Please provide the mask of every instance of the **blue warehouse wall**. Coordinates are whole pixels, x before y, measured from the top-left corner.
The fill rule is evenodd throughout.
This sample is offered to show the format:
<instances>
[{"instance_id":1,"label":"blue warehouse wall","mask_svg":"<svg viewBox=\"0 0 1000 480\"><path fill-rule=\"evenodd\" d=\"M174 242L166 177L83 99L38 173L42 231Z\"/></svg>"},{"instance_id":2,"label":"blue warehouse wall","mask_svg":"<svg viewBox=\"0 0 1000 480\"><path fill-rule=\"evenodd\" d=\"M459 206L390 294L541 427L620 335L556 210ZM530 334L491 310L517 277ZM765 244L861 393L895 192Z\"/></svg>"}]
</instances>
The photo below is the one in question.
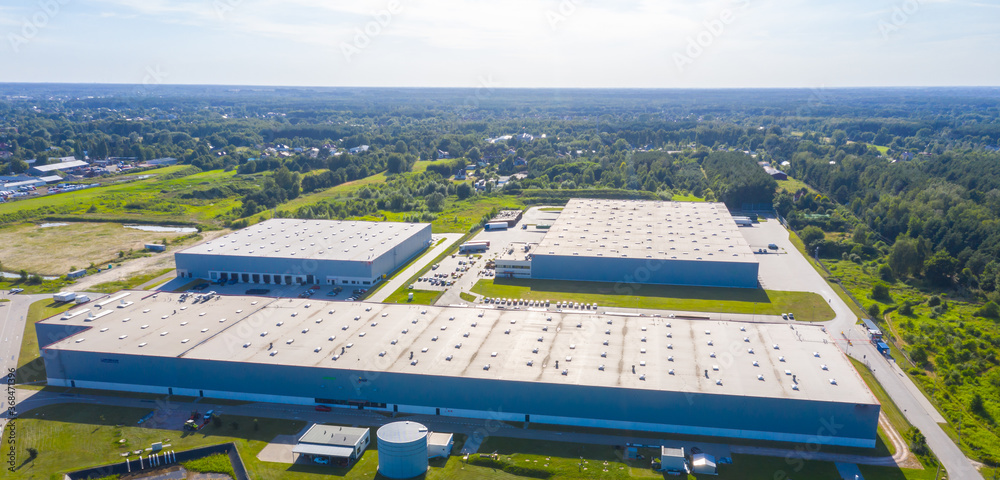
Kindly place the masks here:
<instances>
[{"instance_id":1,"label":"blue warehouse wall","mask_svg":"<svg viewBox=\"0 0 1000 480\"><path fill-rule=\"evenodd\" d=\"M327 399L421 406L461 411L492 412L498 416L531 415L532 421L542 421L546 418L595 419L600 421L567 423L607 426L633 424L654 424L663 427L652 429L667 432L874 447L879 409L878 404L861 404L603 387L363 371L359 370L243 363L164 357L146 357L90 352L52 351L43 356L51 384L62 385L75 381L94 388L113 384L121 390L130 385L154 386L143 390L166 393L168 388L216 392L242 392L251 395L238 398L251 399L280 396L284 398Z\"/></svg>"},{"instance_id":2,"label":"blue warehouse wall","mask_svg":"<svg viewBox=\"0 0 1000 480\"><path fill-rule=\"evenodd\" d=\"M428 247L431 237L431 225L426 226L371 262L361 261L301 259L287 258L252 257L233 255L200 254L179 252L174 255L178 271L185 271L197 278L209 279L211 271L242 273L246 272L276 275L314 275L320 283L324 283L327 276L345 277L371 279L383 274L388 274Z\"/></svg>"},{"instance_id":3,"label":"blue warehouse wall","mask_svg":"<svg viewBox=\"0 0 1000 480\"><path fill-rule=\"evenodd\" d=\"M668 260L637 258L593 257L548 255L535 255L532 260L532 278L542 279L572 280L617 283L661 284L723 287L756 288L758 284L758 264L738 262Z\"/></svg>"}]
</instances>

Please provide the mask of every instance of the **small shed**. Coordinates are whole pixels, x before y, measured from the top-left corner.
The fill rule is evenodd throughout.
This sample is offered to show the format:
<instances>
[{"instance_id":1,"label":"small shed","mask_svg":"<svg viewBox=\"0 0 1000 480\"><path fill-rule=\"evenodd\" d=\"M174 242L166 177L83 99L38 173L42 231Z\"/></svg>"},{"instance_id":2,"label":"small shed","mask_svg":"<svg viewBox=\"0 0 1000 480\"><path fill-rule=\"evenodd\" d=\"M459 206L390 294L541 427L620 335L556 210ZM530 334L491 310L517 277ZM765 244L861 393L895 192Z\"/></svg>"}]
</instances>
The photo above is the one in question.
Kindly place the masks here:
<instances>
[{"instance_id":1,"label":"small shed","mask_svg":"<svg viewBox=\"0 0 1000 480\"><path fill-rule=\"evenodd\" d=\"M83 277L86 273L86 269L81 269L71 272L66 275L67 279L73 279Z\"/></svg>"},{"instance_id":2,"label":"small shed","mask_svg":"<svg viewBox=\"0 0 1000 480\"><path fill-rule=\"evenodd\" d=\"M315 424L300 437L292 451L314 463L347 466L359 459L370 442L370 428L357 428L331 425Z\"/></svg>"},{"instance_id":3,"label":"small shed","mask_svg":"<svg viewBox=\"0 0 1000 480\"><path fill-rule=\"evenodd\" d=\"M701 453L692 455L692 470L694 474L711 475L717 475L718 473L715 456L707 454Z\"/></svg>"},{"instance_id":4,"label":"small shed","mask_svg":"<svg viewBox=\"0 0 1000 480\"><path fill-rule=\"evenodd\" d=\"M454 443L453 434L449 433L432 432L427 436L428 458L437 458L442 457L446 458L450 456Z\"/></svg>"},{"instance_id":5,"label":"small shed","mask_svg":"<svg viewBox=\"0 0 1000 480\"><path fill-rule=\"evenodd\" d=\"M158 244L148 243L144 245L144 246L146 250L156 252L162 252L166 250L166 246L164 245Z\"/></svg>"},{"instance_id":6,"label":"small shed","mask_svg":"<svg viewBox=\"0 0 1000 480\"><path fill-rule=\"evenodd\" d=\"M690 473L686 459L684 448L670 448L665 446L661 446L661 452L660 456L661 470L670 473Z\"/></svg>"}]
</instances>

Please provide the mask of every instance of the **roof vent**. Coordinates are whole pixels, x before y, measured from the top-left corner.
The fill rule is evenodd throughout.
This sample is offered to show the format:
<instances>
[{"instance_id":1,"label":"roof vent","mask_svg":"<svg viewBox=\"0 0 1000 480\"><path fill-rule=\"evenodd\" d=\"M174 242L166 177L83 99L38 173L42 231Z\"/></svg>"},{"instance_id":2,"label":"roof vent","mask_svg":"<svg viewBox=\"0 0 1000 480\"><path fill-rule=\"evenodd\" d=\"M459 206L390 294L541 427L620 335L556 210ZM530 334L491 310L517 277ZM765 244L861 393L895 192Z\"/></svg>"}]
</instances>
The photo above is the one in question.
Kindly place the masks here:
<instances>
[{"instance_id":1,"label":"roof vent","mask_svg":"<svg viewBox=\"0 0 1000 480\"><path fill-rule=\"evenodd\" d=\"M716 381L716 385L717 385L721 386L722 384L722 380L720 379Z\"/></svg>"},{"instance_id":2,"label":"roof vent","mask_svg":"<svg viewBox=\"0 0 1000 480\"><path fill-rule=\"evenodd\" d=\"M783 356L779 356L779 362L785 362L785 358Z\"/></svg>"},{"instance_id":3,"label":"roof vent","mask_svg":"<svg viewBox=\"0 0 1000 480\"><path fill-rule=\"evenodd\" d=\"M829 380L831 385L837 385L837 381L833 378L832 378Z\"/></svg>"},{"instance_id":4,"label":"roof vent","mask_svg":"<svg viewBox=\"0 0 1000 480\"><path fill-rule=\"evenodd\" d=\"M824 364L822 366L821 364L821 369L825 371L829 370L828 369L828 366Z\"/></svg>"},{"instance_id":5,"label":"roof vent","mask_svg":"<svg viewBox=\"0 0 1000 480\"><path fill-rule=\"evenodd\" d=\"M762 380L764 380L764 376L763 375L759 375L757 376L758 380L764 381Z\"/></svg>"},{"instance_id":6,"label":"roof vent","mask_svg":"<svg viewBox=\"0 0 1000 480\"><path fill-rule=\"evenodd\" d=\"M753 366L758 367L759 365L757 361L753 361Z\"/></svg>"},{"instance_id":7,"label":"roof vent","mask_svg":"<svg viewBox=\"0 0 1000 480\"><path fill-rule=\"evenodd\" d=\"M667 371L669 375L674 375L675 373L676 372L672 369L671 369Z\"/></svg>"}]
</instances>

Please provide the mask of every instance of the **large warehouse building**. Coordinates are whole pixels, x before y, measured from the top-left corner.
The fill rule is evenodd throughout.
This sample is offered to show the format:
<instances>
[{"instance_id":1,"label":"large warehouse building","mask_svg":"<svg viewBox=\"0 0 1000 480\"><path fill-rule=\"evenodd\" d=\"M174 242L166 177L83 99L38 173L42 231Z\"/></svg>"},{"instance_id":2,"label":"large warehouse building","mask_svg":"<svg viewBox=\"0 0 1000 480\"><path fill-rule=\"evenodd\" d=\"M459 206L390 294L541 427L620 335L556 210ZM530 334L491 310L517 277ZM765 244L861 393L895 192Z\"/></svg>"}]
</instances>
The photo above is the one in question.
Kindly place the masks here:
<instances>
[{"instance_id":1,"label":"large warehouse building","mask_svg":"<svg viewBox=\"0 0 1000 480\"><path fill-rule=\"evenodd\" d=\"M365 286L373 285L428 247L431 242L431 224L316 220L272 219L182 251L175 254L178 276L182 278L200 278L214 281L265 284L315 284Z\"/></svg>"},{"instance_id":2,"label":"large warehouse building","mask_svg":"<svg viewBox=\"0 0 1000 480\"><path fill-rule=\"evenodd\" d=\"M387 411L792 442L874 447L880 406L847 359L821 327L679 320L630 314L554 312L539 309L511 310L331 302L303 299L232 296L198 300L176 294L133 291L106 297L35 324L50 385L309 405L316 404Z\"/></svg>"},{"instance_id":3,"label":"large warehouse building","mask_svg":"<svg viewBox=\"0 0 1000 480\"><path fill-rule=\"evenodd\" d=\"M758 263L725 205L720 203L676 202L586 199L571 199L530 256L530 277L537 279L590 281L600 282L754 288L758 287ZM498 262L497 275L501 277L507 272Z\"/></svg>"}]
</instances>

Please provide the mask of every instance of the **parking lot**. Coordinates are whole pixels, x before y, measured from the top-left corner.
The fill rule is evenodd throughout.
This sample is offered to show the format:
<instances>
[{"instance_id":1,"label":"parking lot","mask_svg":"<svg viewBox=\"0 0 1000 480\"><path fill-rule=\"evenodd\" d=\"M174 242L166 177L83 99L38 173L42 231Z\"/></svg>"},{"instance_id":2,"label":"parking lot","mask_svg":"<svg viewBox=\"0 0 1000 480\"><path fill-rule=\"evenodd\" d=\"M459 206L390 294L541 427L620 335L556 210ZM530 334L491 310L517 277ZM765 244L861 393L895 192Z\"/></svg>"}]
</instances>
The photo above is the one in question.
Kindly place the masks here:
<instances>
[{"instance_id":1,"label":"parking lot","mask_svg":"<svg viewBox=\"0 0 1000 480\"><path fill-rule=\"evenodd\" d=\"M828 290L826 283L789 240L789 233L777 219L770 218L765 222L755 224L751 227L741 227L739 230L754 252L762 250L768 253L756 254L759 265L759 277L762 287L770 290L816 292L823 292ZM768 245L773 243L779 247L777 251L768 249Z\"/></svg>"},{"instance_id":2,"label":"parking lot","mask_svg":"<svg viewBox=\"0 0 1000 480\"><path fill-rule=\"evenodd\" d=\"M485 251L476 253L482 258L474 258L469 255L458 255L441 262L441 266L436 270L431 270L423 276L433 278L436 272L444 273L453 284L449 286L435 286L426 281L419 281L414 285L414 289L445 290L444 295L438 300L437 305L446 305L468 303L460 298L459 292L469 292L478 280L492 277L492 271L485 268L487 262L497 257L512 242L539 242L548 229L537 229L535 225L552 225L561 211L544 211L542 210L561 207L537 206L528 209L520 220L514 227L504 230L484 230L468 241L473 242L489 241L490 245ZM456 272L456 268L466 267L458 261L477 260L467 271ZM456 278L450 277L451 272L462 273Z\"/></svg>"}]
</instances>

